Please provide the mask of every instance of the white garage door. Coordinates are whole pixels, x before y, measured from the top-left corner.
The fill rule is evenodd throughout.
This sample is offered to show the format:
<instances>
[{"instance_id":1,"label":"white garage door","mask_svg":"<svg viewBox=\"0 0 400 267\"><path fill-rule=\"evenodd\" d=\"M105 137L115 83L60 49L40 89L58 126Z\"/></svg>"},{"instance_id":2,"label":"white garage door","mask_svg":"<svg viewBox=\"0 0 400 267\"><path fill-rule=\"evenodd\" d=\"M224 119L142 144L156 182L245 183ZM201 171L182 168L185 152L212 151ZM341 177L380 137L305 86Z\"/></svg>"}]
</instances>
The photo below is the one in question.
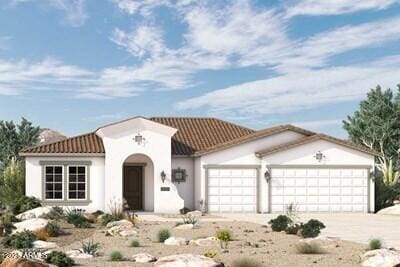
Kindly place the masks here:
<instances>
[{"instance_id":1,"label":"white garage door","mask_svg":"<svg viewBox=\"0 0 400 267\"><path fill-rule=\"evenodd\" d=\"M300 212L368 212L368 169L328 168L303 168L299 169L287 168L273 168L271 172L271 212L284 212L288 204L294 203Z\"/></svg>"},{"instance_id":2,"label":"white garage door","mask_svg":"<svg viewBox=\"0 0 400 267\"><path fill-rule=\"evenodd\" d=\"M244 212L253 213L257 212L257 169L229 169L225 168L221 169L215 168L210 168L208 171L208 212L217 212L226 213L235 212L242 213Z\"/></svg>"}]
</instances>

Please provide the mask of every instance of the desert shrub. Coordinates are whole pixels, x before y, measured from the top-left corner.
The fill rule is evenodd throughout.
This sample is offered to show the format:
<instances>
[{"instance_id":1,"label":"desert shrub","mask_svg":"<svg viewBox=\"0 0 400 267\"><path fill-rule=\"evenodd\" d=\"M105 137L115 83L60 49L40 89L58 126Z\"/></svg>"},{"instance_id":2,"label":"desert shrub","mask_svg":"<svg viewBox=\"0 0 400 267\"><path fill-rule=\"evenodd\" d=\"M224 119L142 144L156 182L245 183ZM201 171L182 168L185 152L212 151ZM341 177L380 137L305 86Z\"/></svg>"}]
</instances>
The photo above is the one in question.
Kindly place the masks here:
<instances>
[{"instance_id":1,"label":"desert shrub","mask_svg":"<svg viewBox=\"0 0 400 267\"><path fill-rule=\"evenodd\" d=\"M295 247L298 253L303 254L321 254L325 252L323 248L316 242L300 242L296 244Z\"/></svg>"},{"instance_id":2,"label":"desert shrub","mask_svg":"<svg viewBox=\"0 0 400 267\"><path fill-rule=\"evenodd\" d=\"M169 230L167 229L160 229L158 232L158 240L160 243L164 243L164 241L168 239L171 235Z\"/></svg>"},{"instance_id":3,"label":"desert shrub","mask_svg":"<svg viewBox=\"0 0 400 267\"><path fill-rule=\"evenodd\" d=\"M125 219L129 221L135 226L138 222L138 218L137 214L136 214L133 212L126 212L124 216Z\"/></svg>"},{"instance_id":4,"label":"desert shrub","mask_svg":"<svg viewBox=\"0 0 400 267\"><path fill-rule=\"evenodd\" d=\"M243 258L241 259L235 260L233 263L233 267L262 267L262 265L258 262L252 259L248 258Z\"/></svg>"},{"instance_id":5,"label":"desert shrub","mask_svg":"<svg viewBox=\"0 0 400 267\"><path fill-rule=\"evenodd\" d=\"M121 252L117 251L113 251L112 253L111 251L110 257L110 261L123 261L124 259L124 257Z\"/></svg>"},{"instance_id":6,"label":"desert shrub","mask_svg":"<svg viewBox=\"0 0 400 267\"><path fill-rule=\"evenodd\" d=\"M110 214L106 213L102 215L100 221L103 226L107 225L110 222L116 221L114 217Z\"/></svg>"},{"instance_id":7,"label":"desert shrub","mask_svg":"<svg viewBox=\"0 0 400 267\"><path fill-rule=\"evenodd\" d=\"M14 226L13 222L18 222L18 220L12 213L9 212L3 213L0 218L0 236L5 235L10 235L12 232L16 227Z\"/></svg>"},{"instance_id":8,"label":"desert shrub","mask_svg":"<svg viewBox=\"0 0 400 267\"><path fill-rule=\"evenodd\" d=\"M74 225L77 228L90 228L90 224L85 216L84 216L82 211L80 210L76 210L76 209L67 212L67 222Z\"/></svg>"},{"instance_id":9,"label":"desert shrub","mask_svg":"<svg viewBox=\"0 0 400 267\"><path fill-rule=\"evenodd\" d=\"M368 245L368 249L371 250L381 249L382 247L382 243L381 239L377 239L375 238L370 240Z\"/></svg>"},{"instance_id":10,"label":"desert shrub","mask_svg":"<svg viewBox=\"0 0 400 267\"><path fill-rule=\"evenodd\" d=\"M115 199L114 199L110 201L109 206L110 213L114 219L115 220L121 220L125 218L124 207L122 202Z\"/></svg>"},{"instance_id":11,"label":"desert shrub","mask_svg":"<svg viewBox=\"0 0 400 267\"><path fill-rule=\"evenodd\" d=\"M302 228L302 224L290 224L285 230L286 233L292 235L296 235L301 228Z\"/></svg>"},{"instance_id":12,"label":"desert shrub","mask_svg":"<svg viewBox=\"0 0 400 267\"><path fill-rule=\"evenodd\" d=\"M6 206L11 208L12 210L16 203L15 199L16 200L21 198L24 196L25 186L25 169L24 162L15 158L11 158L5 167L4 172L2 167L1 160L0 161L0 202Z\"/></svg>"},{"instance_id":13,"label":"desert shrub","mask_svg":"<svg viewBox=\"0 0 400 267\"><path fill-rule=\"evenodd\" d=\"M97 252L100 247L100 245L99 243L95 243L93 240L90 240L86 242L82 242L82 251L87 254L94 255L92 256L96 256Z\"/></svg>"},{"instance_id":14,"label":"desert shrub","mask_svg":"<svg viewBox=\"0 0 400 267\"><path fill-rule=\"evenodd\" d=\"M48 254L47 253L46 262L54 265L60 267L69 267L74 265L74 261L63 252L57 251L53 251Z\"/></svg>"},{"instance_id":15,"label":"desert shrub","mask_svg":"<svg viewBox=\"0 0 400 267\"><path fill-rule=\"evenodd\" d=\"M183 208L179 210L179 211L181 215L184 215L188 213L189 211L190 213L190 209L189 209L186 207Z\"/></svg>"},{"instance_id":16,"label":"desert shrub","mask_svg":"<svg viewBox=\"0 0 400 267\"><path fill-rule=\"evenodd\" d=\"M220 244L221 248L226 249L228 246L228 242L231 241L231 234L229 230L222 230L217 232L216 237L220 242Z\"/></svg>"},{"instance_id":17,"label":"desert shrub","mask_svg":"<svg viewBox=\"0 0 400 267\"><path fill-rule=\"evenodd\" d=\"M58 223L54 221L50 221L46 226L46 228L45 228L47 232L50 237L56 237L62 234L63 232L61 228Z\"/></svg>"},{"instance_id":18,"label":"desert shrub","mask_svg":"<svg viewBox=\"0 0 400 267\"><path fill-rule=\"evenodd\" d=\"M184 224L191 224L196 225L198 223L199 219L198 217L190 215L186 215L182 216L183 225Z\"/></svg>"},{"instance_id":19,"label":"desert shrub","mask_svg":"<svg viewBox=\"0 0 400 267\"><path fill-rule=\"evenodd\" d=\"M203 255L206 257L214 259L212 258L214 258L218 255L217 251L206 251Z\"/></svg>"},{"instance_id":20,"label":"desert shrub","mask_svg":"<svg viewBox=\"0 0 400 267\"><path fill-rule=\"evenodd\" d=\"M13 214L19 214L32 209L43 206L42 205L40 200L34 197L32 197L22 196L14 202L11 206L11 207Z\"/></svg>"},{"instance_id":21,"label":"desert shrub","mask_svg":"<svg viewBox=\"0 0 400 267\"><path fill-rule=\"evenodd\" d=\"M139 240L135 239L131 241L130 246L133 247L140 247L140 243Z\"/></svg>"},{"instance_id":22,"label":"desert shrub","mask_svg":"<svg viewBox=\"0 0 400 267\"><path fill-rule=\"evenodd\" d=\"M6 247L18 249L28 248L32 248L33 246L33 242L37 240L37 238L33 232L29 231L24 231L4 238L1 243Z\"/></svg>"},{"instance_id":23,"label":"desert shrub","mask_svg":"<svg viewBox=\"0 0 400 267\"><path fill-rule=\"evenodd\" d=\"M288 216L284 215L280 215L274 219L271 219L269 222L273 231L278 231L276 232L284 231L292 222L292 221Z\"/></svg>"},{"instance_id":24,"label":"desert shrub","mask_svg":"<svg viewBox=\"0 0 400 267\"><path fill-rule=\"evenodd\" d=\"M47 229L42 229L40 230L34 232L34 233L37 239L43 241L47 241L49 237L49 235L47 231L45 230Z\"/></svg>"},{"instance_id":25,"label":"desert shrub","mask_svg":"<svg viewBox=\"0 0 400 267\"><path fill-rule=\"evenodd\" d=\"M379 210L393 205L394 200L398 199L400 196L400 183L397 183L393 185L386 185L384 184L382 175L375 178L375 211L379 211Z\"/></svg>"},{"instance_id":26,"label":"desert shrub","mask_svg":"<svg viewBox=\"0 0 400 267\"><path fill-rule=\"evenodd\" d=\"M64 218L64 210L60 207L52 207L50 212L46 214L41 216L42 218L50 220L54 220L58 221Z\"/></svg>"},{"instance_id":27,"label":"desert shrub","mask_svg":"<svg viewBox=\"0 0 400 267\"><path fill-rule=\"evenodd\" d=\"M325 229L325 225L321 222L318 220L314 219L310 219L308 222L302 225L301 235L305 238L310 238L317 237L320 233L321 229Z\"/></svg>"}]
</instances>

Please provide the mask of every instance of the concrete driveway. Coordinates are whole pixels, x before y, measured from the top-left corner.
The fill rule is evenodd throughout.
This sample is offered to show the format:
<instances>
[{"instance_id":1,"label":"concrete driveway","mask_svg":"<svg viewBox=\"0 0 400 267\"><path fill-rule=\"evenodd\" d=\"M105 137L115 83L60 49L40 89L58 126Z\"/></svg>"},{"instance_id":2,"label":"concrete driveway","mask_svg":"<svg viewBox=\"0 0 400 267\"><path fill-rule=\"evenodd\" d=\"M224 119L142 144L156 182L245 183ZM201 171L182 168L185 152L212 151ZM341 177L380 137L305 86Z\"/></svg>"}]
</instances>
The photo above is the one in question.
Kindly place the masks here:
<instances>
[{"instance_id":1,"label":"concrete driveway","mask_svg":"<svg viewBox=\"0 0 400 267\"><path fill-rule=\"evenodd\" d=\"M370 239L375 238L381 238L386 246L400 249L400 216L381 215L373 214L352 214L348 213L332 214L316 213L318 214L300 214L299 216L301 221L306 221L312 218L322 221L326 226L321 235L328 237L339 237L340 239L358 242L367 244ZM217 214L220 216L234 220L247 221L261 224L265 224L272 218L276 217L277 214Z\"/></svg>"}]
</instances>

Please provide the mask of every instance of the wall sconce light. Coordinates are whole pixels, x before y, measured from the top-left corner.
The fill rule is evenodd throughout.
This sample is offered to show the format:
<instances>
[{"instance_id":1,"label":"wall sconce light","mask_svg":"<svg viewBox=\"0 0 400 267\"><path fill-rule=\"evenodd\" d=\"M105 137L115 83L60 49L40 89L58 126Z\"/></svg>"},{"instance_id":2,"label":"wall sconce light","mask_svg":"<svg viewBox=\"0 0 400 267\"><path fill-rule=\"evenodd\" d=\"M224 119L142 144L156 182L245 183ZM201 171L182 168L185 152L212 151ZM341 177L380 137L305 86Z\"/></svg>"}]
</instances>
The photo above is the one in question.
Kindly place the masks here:
<instances>
[{"instance_id":1,"label":"wall sconce light","mask_svg":"<svg viewBox=\"0 0 400 267\"><path fill-rule=\"evenodd\" d=\"M140 145L145 142L145 138L139 133L134 137L134 141L139 145Z\"/></svg>"},{"instance_id":2,"label":"wall sconce light","mask_svg":"<svg viewBox=\"0 0 400 267\"><path fill-rule=\"evenodd\" d=\"M267 169L264 174L264 177L268 183L271 179L271 174L269 170L270 169Z\"/></svg>"},{"instance_id":3,"label":"wall sconce light","mask_svg":"<svg viewBox=\"0 0 400 267\"><path fill-rule=\"evenodd\" d=\"M314 158L319 162L323 161L326 157L321 151L319 151L315 154Z\"/></svg>"},{"instance_id":4,"label":"wall sconce light","mask_svg":"<svg viewBox=\"0 0 400 267\"><path fill-rule=\"evenodd\" d=\"M163 170L160 175L161 177L162 182L164 183L166 179L166 174Z\"/></svg>"}]
</instances>

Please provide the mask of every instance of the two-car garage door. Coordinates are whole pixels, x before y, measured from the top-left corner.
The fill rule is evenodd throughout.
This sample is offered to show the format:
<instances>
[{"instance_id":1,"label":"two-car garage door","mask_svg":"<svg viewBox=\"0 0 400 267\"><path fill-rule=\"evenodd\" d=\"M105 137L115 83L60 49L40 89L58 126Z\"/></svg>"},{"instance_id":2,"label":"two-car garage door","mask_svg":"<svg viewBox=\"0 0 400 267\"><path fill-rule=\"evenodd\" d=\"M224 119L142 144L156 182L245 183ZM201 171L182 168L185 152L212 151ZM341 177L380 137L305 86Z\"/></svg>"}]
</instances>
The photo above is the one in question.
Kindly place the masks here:
<instances>
[{"instance_id":1,"label":"two-car garage door","mask_svg":"<svg viewBox=\"0 0 400 267\"><path fill-rule=\"evenodd\" d=\"M272 212L284 212L287 206L292 203L296 205L299 211L304 212L368 212L368 169L362 168L285 168L276 167L271 169L271 203L270 207Z\"/></svg>"}]
</instances>

